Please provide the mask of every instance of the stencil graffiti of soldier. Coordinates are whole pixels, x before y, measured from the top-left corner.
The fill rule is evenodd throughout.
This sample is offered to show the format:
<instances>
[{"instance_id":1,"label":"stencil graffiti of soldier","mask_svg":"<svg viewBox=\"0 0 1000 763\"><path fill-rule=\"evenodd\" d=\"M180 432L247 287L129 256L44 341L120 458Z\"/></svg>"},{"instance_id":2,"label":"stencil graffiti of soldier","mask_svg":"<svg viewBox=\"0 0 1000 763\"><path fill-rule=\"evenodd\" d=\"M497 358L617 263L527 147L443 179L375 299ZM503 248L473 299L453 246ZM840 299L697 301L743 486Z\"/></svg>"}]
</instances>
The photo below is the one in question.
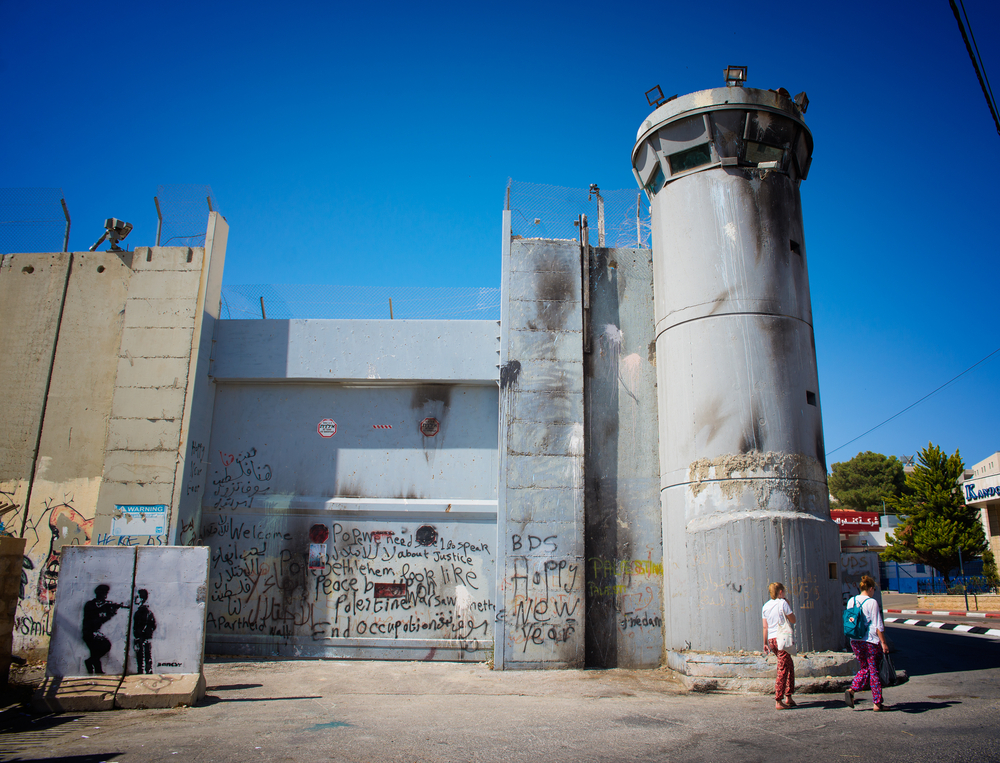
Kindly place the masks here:
<instances>
[{"instance_id":1,"label":"stencil graffiti of soldier","mask_svg":"<svg viewBox=\"0 0 1000 763\"><path fill-rule=\"evenodd\" d=\"M120 608L127 608L127 605L108 601L107 597L111 587L102 583L94 589L95 598L86 602L83 609L82 632L83 640L90 651L90 657L84 661L88 674L104 674L101 661L111 648L111 642L100 630L103 625L114 617Z\"/></svg>"},{"instance_id":2,"label":"stencil graffiti of soldier","mask_svg":"<svg viewBox=\"0 0 1000 763\"><path fill-rule=\"evenodd\" d=\"M155 617L147 605L148 593L146 589L138 589L135 602L137 606L133 614L133 645L136 657L137 672L141 674L152 674L151 646L150 642L156 627Z\"/></svg>"}]
</instances>

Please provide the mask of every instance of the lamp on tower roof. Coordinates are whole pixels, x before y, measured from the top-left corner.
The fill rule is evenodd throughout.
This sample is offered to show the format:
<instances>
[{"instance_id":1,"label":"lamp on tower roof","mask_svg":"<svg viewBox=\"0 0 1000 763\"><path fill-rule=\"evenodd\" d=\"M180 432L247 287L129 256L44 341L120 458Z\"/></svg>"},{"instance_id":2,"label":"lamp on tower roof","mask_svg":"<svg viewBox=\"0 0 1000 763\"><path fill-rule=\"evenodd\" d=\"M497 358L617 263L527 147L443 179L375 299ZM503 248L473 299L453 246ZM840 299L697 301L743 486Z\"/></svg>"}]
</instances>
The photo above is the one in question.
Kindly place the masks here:
<instances>
[{"instance_id":1,"label":"lamp on tower roof","mask_svg":"<svg viewBox=\"0 0 1000 763\"><path fill-rule=\"evenodd\" d=\"M726 85L729 87L743 87L747 77L747 66L727 66L724 71Z\"/></svg>"}]
</instances>

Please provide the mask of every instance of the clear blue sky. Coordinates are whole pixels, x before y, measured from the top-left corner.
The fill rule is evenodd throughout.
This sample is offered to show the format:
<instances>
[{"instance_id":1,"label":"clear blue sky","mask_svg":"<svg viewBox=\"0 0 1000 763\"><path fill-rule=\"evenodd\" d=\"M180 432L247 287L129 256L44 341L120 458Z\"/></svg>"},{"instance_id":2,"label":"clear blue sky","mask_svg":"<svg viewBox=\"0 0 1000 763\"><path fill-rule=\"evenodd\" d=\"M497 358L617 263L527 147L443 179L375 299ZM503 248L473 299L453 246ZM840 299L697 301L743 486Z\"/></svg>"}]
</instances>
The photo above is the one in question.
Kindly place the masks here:
<instances>
[{"instance_id":1,"label":"clear blue sky","mask_svg":"<svg viewBox=\"0 0 1000 763\"><path fill-rule=\"evenodd\" d=\"M135 223L129 246L152 244L157 220L152 200L158 184L209 183L231 227L225 282L493 287L499 283L501 208L506 179L573 187L631 188L630 153L638 127L649 111L643 92L658 83L667 95L720 86L726 64L748 65L750 86L808 92L816 151L802 194L827 447L832 450L909 405L1000 346L998 203L1000 142L947 2L739 3L389 3L32 2L0 0L0 80L5 108L0 128L0 187L62 187L73 218L71 249L85 249L97 239L108 215ZM930 440L974 463L1000 448L1000 353L912 411L829 456L831 464L863 450L912 455ZM1000 89L1000 3L965 0L987 70Z\"/></svg>"}]
</instances>

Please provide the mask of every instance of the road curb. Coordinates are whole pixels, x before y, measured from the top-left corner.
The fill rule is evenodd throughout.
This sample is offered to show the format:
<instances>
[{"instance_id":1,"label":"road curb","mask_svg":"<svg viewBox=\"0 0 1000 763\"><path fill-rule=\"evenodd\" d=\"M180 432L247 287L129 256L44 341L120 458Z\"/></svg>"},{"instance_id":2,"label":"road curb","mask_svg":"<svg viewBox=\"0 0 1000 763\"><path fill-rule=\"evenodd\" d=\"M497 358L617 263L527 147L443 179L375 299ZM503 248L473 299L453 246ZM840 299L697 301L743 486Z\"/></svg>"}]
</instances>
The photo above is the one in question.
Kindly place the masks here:
<instances>
[{"instance_id":1,"label":"road curb","mask_svg":"<svg viewBox=\"0 0 1000 763\"><path fill-rule=\"evenodd\" d=\"M1000 629L981 626L975 626L958 623L949 623L915 619L911 619L890 617L886 617L883 622L923 627L927 627L960 633L966 633L976 635L984 635L1000 637ZM940 614L949 614L947 613L937 613Z\"/></svg>"},{"instance_id":2,"label":"road curb","mask_svg":"<svg viewBox=\"0 0 1000 763\"><path fill-rule=\"evenodd\" d=\"M975 618L995 618L1000 619L1000 613L971 611L942 611L920 610L898 609L886 609L885 612L897 614L920 615L947 616L955 616Z\"/></svg>"}]
</instances>

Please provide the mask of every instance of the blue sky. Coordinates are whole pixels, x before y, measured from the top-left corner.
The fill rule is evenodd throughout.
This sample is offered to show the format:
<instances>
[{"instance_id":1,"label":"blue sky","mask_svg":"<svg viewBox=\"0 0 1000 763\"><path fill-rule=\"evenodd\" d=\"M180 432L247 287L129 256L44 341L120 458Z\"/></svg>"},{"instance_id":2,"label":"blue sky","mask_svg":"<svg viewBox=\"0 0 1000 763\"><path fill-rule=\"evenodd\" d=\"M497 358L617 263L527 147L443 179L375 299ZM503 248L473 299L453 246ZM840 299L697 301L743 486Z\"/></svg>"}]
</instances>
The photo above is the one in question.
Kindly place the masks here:
<instances>
[{"instance_id":1,"label":"blue sky","mask_svg":"<svg viewBox=\"0 0 1000 763\"><path fill-rule=\"evenodd\" d=\"M97 239L108 215L135 223L129 246L152 244L157 223L152 199L159 184L208 183L231 226L225 282L411 286L496 286L499 281L501 208L507 179L571 187L632 188L629 154L648 108L643 92L658 83L667 95L720 86L725 64L747 65L750 86L808 92L816 150L802 193L827 452L892 416L999 347L997 208L1000 142L947 0L898 3L607 3L217 3L203 2L85 3L0 1L0 77L6 109L0 130L0 187L62 187L73 218L71 249L85 249ZM828 456L831 464L865 450L911 455L931 441L973 463L1000 449L1000 353L908 413ZM965 0L988 72L1000 87L1000 3Z\"/></svg>"}]
</instances>

